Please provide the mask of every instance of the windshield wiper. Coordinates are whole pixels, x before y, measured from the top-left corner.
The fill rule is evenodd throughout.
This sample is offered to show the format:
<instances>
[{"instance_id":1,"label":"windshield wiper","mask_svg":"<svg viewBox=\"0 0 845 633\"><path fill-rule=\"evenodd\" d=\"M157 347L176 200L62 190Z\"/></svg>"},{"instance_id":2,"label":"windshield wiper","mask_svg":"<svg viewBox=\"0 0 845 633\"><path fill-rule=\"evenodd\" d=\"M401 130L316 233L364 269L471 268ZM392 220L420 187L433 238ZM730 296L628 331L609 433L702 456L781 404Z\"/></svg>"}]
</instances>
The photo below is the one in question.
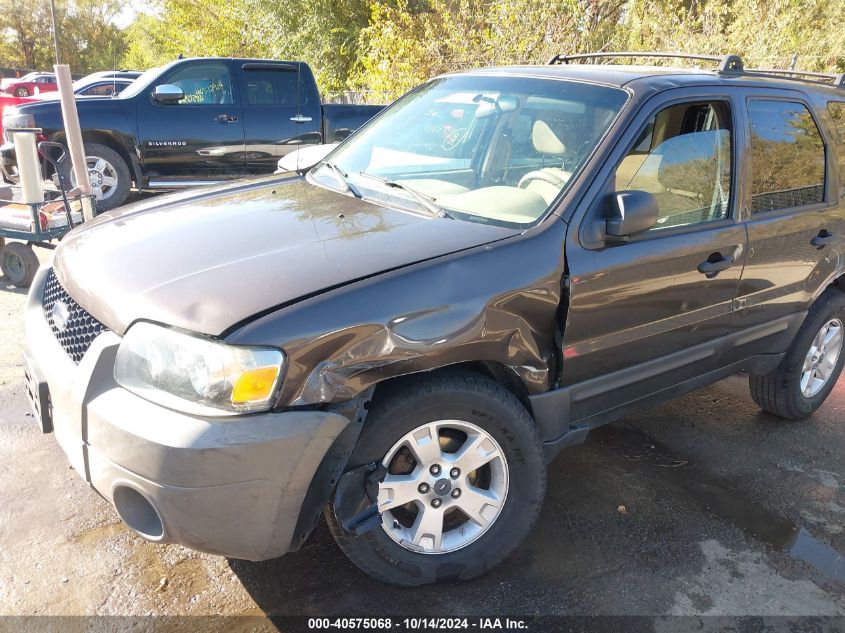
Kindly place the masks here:
<instances>
[{"instance_id":1,"label":"windshield wiper","mask_svg":"<svg viewBox=\"0 0 845 633\"><path fill-rule=\"evenodd\" d=\"M359 190L348 181L348 174L342 170L332 162L323 160L320 166L326 166L338 176L344 184L349 192L350 192L357 198L362 198L362 195Z\"/></svg>"},{"instance_id":2,"label":"windshield wiper","mask_svg":"<svg viewBox=\"0 0 845 633\"><path fill-rule=\"evenodd\" d=\"M412 188L410 188L401 183L391 179L362 171L360 175L379 181L388 187L402 190L408 193L419 203L436 216L445 218L454 219L446 210L439 206L430 198Z\"/></svg>"}]
</instances>

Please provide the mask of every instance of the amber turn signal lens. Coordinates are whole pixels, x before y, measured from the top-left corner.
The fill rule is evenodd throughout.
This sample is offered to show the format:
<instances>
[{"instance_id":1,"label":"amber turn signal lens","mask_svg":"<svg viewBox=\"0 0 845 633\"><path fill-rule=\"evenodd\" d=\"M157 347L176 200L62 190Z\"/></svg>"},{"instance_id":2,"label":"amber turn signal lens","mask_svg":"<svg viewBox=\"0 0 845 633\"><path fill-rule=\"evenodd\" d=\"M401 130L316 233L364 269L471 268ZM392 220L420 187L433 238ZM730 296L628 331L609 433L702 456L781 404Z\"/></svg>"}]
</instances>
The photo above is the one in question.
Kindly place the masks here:
<instances>
[{"instance_id":1,"label":"amber turn signal lens","mask_svg":"<svg viewBox=\"0 0 845 633\"><path fill-rule=\"evenodd\" d=\"M233 404L245 403L266 400L271 396L279 371L278 367L273 366L271 367L263 367L251 369L244 372L238 377L232 389L231 400Z\"/></svg>"}]
</instances>

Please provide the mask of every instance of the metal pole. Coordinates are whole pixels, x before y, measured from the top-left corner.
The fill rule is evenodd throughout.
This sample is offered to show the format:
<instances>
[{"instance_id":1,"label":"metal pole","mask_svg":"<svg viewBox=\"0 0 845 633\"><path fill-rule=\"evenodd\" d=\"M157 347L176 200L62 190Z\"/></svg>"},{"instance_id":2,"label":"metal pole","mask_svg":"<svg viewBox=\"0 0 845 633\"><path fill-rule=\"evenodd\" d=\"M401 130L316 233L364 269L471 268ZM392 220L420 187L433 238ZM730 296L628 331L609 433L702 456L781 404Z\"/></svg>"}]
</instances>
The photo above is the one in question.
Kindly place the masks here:
<instances>
[{"instance_id":1,"label":"metal pole","mask_svg":"<svg viewBox=\"0 0 845 633\"><path fill-rule=\"evenodd\" d=\"M51 16L53 36L54 45L55 53L55 61L56 65L61 64L60 55L58 34L56 16L55 4L55 0L50 0Z\"/></svg>"},{"instance_id":2,"label":"metal pole","mask_svg":"<svg viewBox=\"0 0 845 633\"><path fill-rule=\"evenodd\" d=\"M91 195L91 189L84 151L84 147L75 99L72 87L72 80L69 65L55 65L55 69L66 135L66 141L71 159L76 185L81 191L83 195ZM85 220L92 219L86 217Z\"/></svg>"}]
</instances>

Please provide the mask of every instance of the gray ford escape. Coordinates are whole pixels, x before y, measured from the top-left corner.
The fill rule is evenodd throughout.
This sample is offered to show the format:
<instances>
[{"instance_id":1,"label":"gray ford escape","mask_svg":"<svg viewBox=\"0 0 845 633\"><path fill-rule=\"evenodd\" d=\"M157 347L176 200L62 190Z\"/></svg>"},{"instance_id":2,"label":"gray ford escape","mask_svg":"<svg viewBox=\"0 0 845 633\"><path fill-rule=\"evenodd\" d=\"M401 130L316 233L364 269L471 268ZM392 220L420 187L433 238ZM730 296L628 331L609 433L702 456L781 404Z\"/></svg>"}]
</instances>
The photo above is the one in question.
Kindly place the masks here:
<instances>
[{"instance_id":1,"label":"gray ford escape","mask_svg":"<svg viewBox=\"0 0 845 633\"><path fill-rule=\"evenodd\" d=\"M30 395L44 431L52 430L75 468L143 538L256 561L298 549L323 511L341 548L366 572L386 582L411 585L476 577L507 557L529 532L544 499L546 461L611 419L742 371L748 372L752 396L761 408L785 419L804 419L822 404L841 373L845 296L845 79L744 69L739 57L699 58L715 70L584 64L581 58L557 57L547 66L486 69L437 77L401 98L305 174L291 173L144 201L104 215L68 235L34 282L28 299L25 361Z\"/></svg>"}]
</instances>

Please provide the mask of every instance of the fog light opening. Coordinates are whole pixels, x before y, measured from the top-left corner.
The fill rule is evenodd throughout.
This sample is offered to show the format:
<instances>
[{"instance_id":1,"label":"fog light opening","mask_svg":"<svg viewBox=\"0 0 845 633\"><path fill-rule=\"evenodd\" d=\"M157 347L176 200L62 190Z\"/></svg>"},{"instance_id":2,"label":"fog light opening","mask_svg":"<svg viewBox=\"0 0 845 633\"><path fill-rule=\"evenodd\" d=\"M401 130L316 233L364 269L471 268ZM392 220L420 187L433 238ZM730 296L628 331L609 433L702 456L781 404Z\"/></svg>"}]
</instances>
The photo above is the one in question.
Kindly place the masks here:
<instances>
[{"instance_id":1,"label":"fog light opening","mask_svg":"<svg viewBox=\"0 0 845 633\"><path fill-rule=\"evenodd\" d=\"M140 493L135 489L125 486L118 486L113 493L113 499L115 507L122 520L133 530L148 540L159 541L164 535L164 528L161 519L152 504Z\"/></svg>"}]
</instances>

